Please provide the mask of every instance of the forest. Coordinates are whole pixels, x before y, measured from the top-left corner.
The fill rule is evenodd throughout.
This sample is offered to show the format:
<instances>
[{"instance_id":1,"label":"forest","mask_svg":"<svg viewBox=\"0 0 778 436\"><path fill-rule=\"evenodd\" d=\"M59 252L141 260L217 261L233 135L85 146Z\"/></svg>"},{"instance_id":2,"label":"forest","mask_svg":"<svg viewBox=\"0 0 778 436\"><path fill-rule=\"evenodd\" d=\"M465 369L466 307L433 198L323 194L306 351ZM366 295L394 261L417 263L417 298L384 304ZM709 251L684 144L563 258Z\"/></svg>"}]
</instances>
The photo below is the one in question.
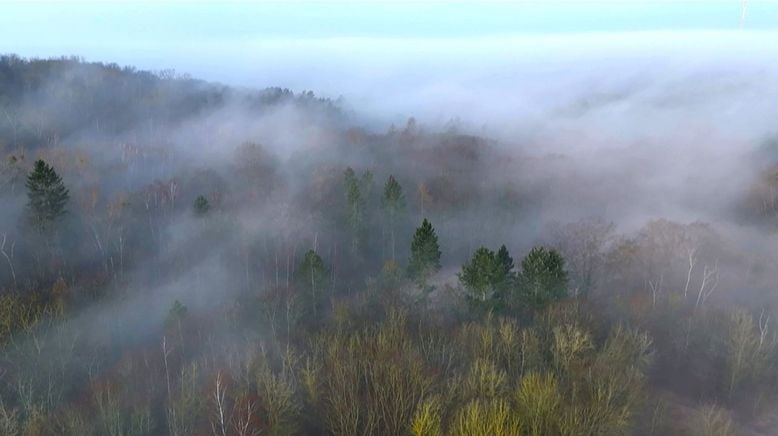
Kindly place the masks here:
<instances>
[{"instance_id":1,"label":"forest","mask_svg":"<svg viewBox=\"0 0 778 436\"><path fill-rule=\"evenodd\" d=\"M545 151L533 141L511 143L453 121L442 128L416 119L379 127L344 101L278 88L254 90L201 81L172 71L152 72L72 58L34 59L0 56L0 435L416 435L498 436L503 435L775 435L778 428L778 340L775 315L778 308L778 139L767 137L733 155L713 151L692 161L676 178L649 177L665 159L615 147L584 157Z\"/></svg>"}]
</instances>

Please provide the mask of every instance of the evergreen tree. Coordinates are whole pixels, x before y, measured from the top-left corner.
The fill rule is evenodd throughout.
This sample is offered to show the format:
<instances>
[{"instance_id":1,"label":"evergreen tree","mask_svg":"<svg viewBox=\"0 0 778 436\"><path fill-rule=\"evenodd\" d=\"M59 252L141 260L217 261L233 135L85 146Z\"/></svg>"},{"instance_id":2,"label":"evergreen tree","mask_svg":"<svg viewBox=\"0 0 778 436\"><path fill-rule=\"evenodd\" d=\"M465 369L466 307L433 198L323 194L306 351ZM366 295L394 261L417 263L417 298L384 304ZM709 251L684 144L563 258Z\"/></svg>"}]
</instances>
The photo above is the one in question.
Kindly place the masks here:
<instances>
[{"instance_id":1,"label":"evergreen tree","mask_svg":"<svg viewBox=\"0 0 778 436\"><path fill-rule=\"evenodd\" d=\"M424 287L429 276L438 271L441 267L440 261L441 253L439 249L438 240L434 229L429 221L425 218L420 227L417 228L411 245L411 254L408 265L408 270L410 277L416 281L420 286Z\"/></svg>"},{"instance_id":2,"label":"evergreen tree","mask_svg":"<svg viewBox=\"0 0 778 436\"><path fill-rule=\"evenodd\" d=\"M386 214L390 231L391 245L391 259L395 261L395 227L398 215L404 211L405 205L405 201L401 186L394 177L390 175L384 187L384 194L382 200L382 204Z\"/></svg>"},{"instance_id":3,"label":"evergreen tree","mask_svg":"<svg viewBox=\"0 0 778 436\"><path fill-rule=\"evenodd\" d=\"M357 255L362 247L362 244L367 221L366 214L367 205L373 188L373 174L369 171L364 171L360 177L357 177L353 169L349 167L344 173L344 179L347 207L347 220L352 234L351 247L352 254Z\"/></svg>"},{"instance_id":4,"label":"evergreen tree","mask_svg":"<svg viewBox=\"0 0 778 436\"><path fill-rule=\"evenodd\" d=\"M203 195L199 195L195 200L193 204L193 211L196 216L204 216L210 209L210 205L207 199Z\"/></svg>"},{"instance_id":5,"label":"evergreen tree","mask_svg":"<svg viewBox=\"0 0 778 436\"><path fill-rule=\"evenodd\" d=\"M564 258L555 250L538 246L533 248L530 252L521 262L522 270L518 277L518 296L521 302L534 308L541 308L552 302L565 298L567 294L568 277L564 268L565 264Z\"/></svg>"},{"instance_id":6,"label":"evergreen tree","mask_svg":"<svg viewBox=\"0 0 778 436\"><path fill-rule=\"evenodd\" d=\"M496 254L484 246L477 249L470 261L462 265L462 271L458 274L460 282L465 289L467 299L473 307L490 311L499 309L505 296L513 283L513 262L504 244Z\"/></svg>"},{"instance_id":7,"label":"evergreen tree","mask_svg":"<svg viewBox=\"0 0 778 436\"><path fill-rule=\"evenodd\" d=\"M475 252L470 260L462 266L462 270L458 275L460 281L468 292L468 297L481 302L485 302L495 297L497 293L496 284L502 274L502 267L497 260L494 252L485 247L480 247Z\"/></svg>"},{"instance_id":8,"label":"evergreen tree","mask_svg":"<svg viewBox=\"0 0 778 436\"><path fill-rule=\"evenodd\" d=\"M363 199L366 205L371 197L373 186L374 188L373 178L373 174L369 170L365 170L362 174L359 180L359 186L361 193Z\"/></svg>"},{"instance_id":9,"label":"evergreen tree","mask_svg":"<svg viewBox=\"0 0 778 436\"><path fill-rule=\"evenodd\" d=\"M185 317L188 311L188 308L178 300L175 300L168 312L168 314L165 323L168 326L178 325L180 327L181 320Z\"/></svg>"},{"instance_id":10,"label":"evergreen tree","mask_svg":"<svg viewBox=\"0 0 778 436\"><path fill-rule=\"evenodd\" d=\"M502 245L496 254L496 258L502 269L502 280L499 286L500 293L504 296L508 294L516 283L516 275L514 262L506 246Z\"/></svg>"},{"instance_id":11,"label":"evergreen tree","mask_svg":"<svg viewBox=\"0 0 778 436\"><path fill-rule=\"evenodd\" d=\"M42 160L37 160L32 171L28 176L26 184L28 200L27 207L28 218L32 226L42 233L46 231L49 227L66 213L65 208L69 198L69 193L61 178L54 169Z\"/></svg>"},{"instance_id":12,"label":"evergreen tree","mask_svg":"<svg viewBox=\"0 0 778 436\"><path fill-rule=\"evenodd\" d=\"M328 271L322 259L315 251L311 249L305 253L302 264L297 272L297 282L306 292L304 300L308 301L311 312L317 317L319 303L328 279Z\"/></svg>"},{"instance_id":13,"label":"evergreen tree","mask_svg":"<svg viewBox=\"0 0 778 436\"><path fill-rule=\"evenodd\" d=\"M349 167L344 173L344 180L347 204L347 218L352 235L351 249L354 254L358 252L364 219L364 207L365 201L362 195L360 187L360 182L352 168Z\"/></svg>"}]
</instances>

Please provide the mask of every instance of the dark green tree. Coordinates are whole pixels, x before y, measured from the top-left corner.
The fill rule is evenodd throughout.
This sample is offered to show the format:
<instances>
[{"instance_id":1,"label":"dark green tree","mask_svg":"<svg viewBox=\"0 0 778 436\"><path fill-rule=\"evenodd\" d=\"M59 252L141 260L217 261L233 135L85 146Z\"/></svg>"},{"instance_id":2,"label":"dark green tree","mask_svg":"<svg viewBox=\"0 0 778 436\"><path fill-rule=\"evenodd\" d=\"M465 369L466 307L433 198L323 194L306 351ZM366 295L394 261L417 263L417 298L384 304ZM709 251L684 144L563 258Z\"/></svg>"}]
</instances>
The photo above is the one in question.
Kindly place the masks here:
<instances>
[{"instance_id":1,"label":"dark green tree","mask_svg":"<svg viewBox=\"0 0 778 436\"><path fill-rule=\"evenodd\" d=\"M351 245L351 249L354 254L358 251L360 243L360 237L364 221L364 209L365 201L362 195L360 187L360 182L352 168L348 167L344 173L344 181L347 205L347 218L352 236Z\"/></svg>"},{"instance_id":2,"label":"dark green tree","mask_svg":"<svg viewBox=\"0 0 778 436\"><path fill-rule=\"evenodd\" d=\"M566 271L564 258L555 250L539 246L533 248L527 256L522 260L520 273L518 277L517 295L521 303L534 308L542 308L552 302L565 298L567 294L568 276Z\"/></svg>"},{"instance_id":3,"label":"dark green tree","mask_svg":"<svg viewBox=\"0 0 778 436\"><path fill-rule=\"evenodd\" d=\"M178 300L175 300L168 312L167 319L166 317L165 324L169 327L174 325L178 325L179 327L182 320L186 315L188 311L188 308Z\"/></svg>"},{"instance_id":4,"label":"dark green tree","mask_svg":"<svg viewBox=\"0 0 778 436\"><path fill-rule=\"evenodd\" d=\"M462 270L458 275L460 281L466 290L468 299L475 300L484 303L497 297L497 284L502 274L502 267L497 260L494 252L485 247L481 247L476 250L471 259L462 266Z\"/></svg>"},{"instance_id":5,"label":"dark green tree","mask_svg":"<svg viewBox=\"0 0 778 436\"><path fill-rule=\"evenodd\" d=\"M395 261L395 228L398 217L405 209L405 201L401 186L391 174L384 186L384 193L382 199L382 204L387 218L391 241L391 259Z\"/></svg>"},{"instance_id":6,"label":"dark green tree","mask_svg":"<svg viewBox=\"0 0 778 436\"><path fill-rule=\"evenodd\" d=\"M318 313L318 308L321 302L324 289L326 289L326 285L329 276L328 271L322 259L315 251L311 249L305 253L302 263L297 271L297 281L300 287L305 290L305 295L304 300L308 302L309 308L315 317Z\"/></svg>"},{"instance_id":7,"label":"dark green tree","mask_svg":"<svg viewBox=\"0 0 778 436\"><path fill-rule=\"evenodd\" d=\"M371 193L373 185L373 174L369 171L364 171L360 177L357 177L353 169L349 167L344 173L344 180L347 208L347 218L352 236L351 245L352 254L357 255L360 251L367 221L366 216L367 203Z\"/></svg>"},{"instance_id":8,"label":"dark green tree","mask_svg":"<svg viewBox=\"0 0 778 436\"><path fill-rule=\"evenodd\" d=\"M41 233L45 232L49 227L66 213L66 207L69 197L69 193L61 178L51 166L39 159L35 163L33 169L27 178L26 186L28 199L27 212L30 224Z\"/></svg>"},{"instance_id":9,"label":"dark green tree","mask_svg":"<svg viewBox=\"0 0 778 436\"><path fill-rule=\"evenodd\" d=\"M484 246L476 250L471 260L462 266L462 271L458 274L460 282L464 288L466 298L473 308L489 311L494 311L501 308L505 297L512 287L514 280L513 261L504 244L496 254Z\"/></svg>"},{"instance_id":10,"label":"dark green tree","mask_svg":"<svg viewBox=\"0 0 778 436\"><path fill-rule=\"evenodd\" d=\"M199 195L195 200L193 204L193 211L196 216L203 216L209 211L211 206L208 201L203 195Z\"/></svg>"},{"instance_id":11,"label":"dark green tree","mask_svg":"<svg viewBox=\"0 0 778 436\"><path fill-rule=\"evenodd\" d=\"M411 244L411 255L409 259L408 268L409 276L417 282L422 287L426 287L426 283L429 277L441 268L440 260L441 254L436 233L430 222L425 218L420 227L417 228Z\"/></svg>"},{"instance_id":12,"label":"dark green tree","mask_svg":"<svg viewBox=\"0 0 778 436\"><path fill-rule=\"evenodd\" d=\"M517 279L516 275L514 262L506 246L502 245L496 254L496 258L502 269L502 281L498 285L500 294L505 297L512 289L515 285Z\"/></svg>"}]
</instances>

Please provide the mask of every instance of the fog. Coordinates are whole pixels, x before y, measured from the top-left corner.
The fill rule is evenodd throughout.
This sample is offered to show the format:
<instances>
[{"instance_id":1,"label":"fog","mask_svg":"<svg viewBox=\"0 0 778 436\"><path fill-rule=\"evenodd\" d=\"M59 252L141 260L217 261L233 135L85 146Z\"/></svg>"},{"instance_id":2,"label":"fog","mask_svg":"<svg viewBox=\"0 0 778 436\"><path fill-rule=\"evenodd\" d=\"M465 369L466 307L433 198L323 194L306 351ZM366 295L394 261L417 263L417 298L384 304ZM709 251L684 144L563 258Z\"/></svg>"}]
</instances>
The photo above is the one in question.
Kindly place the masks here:
<instances>
[{"instance_id":1,"label":"fog","mask_svg":"<svg viewBox=\"0 0 778 436\"><path fill-rule=\"evenodd\" d=\"M38 372L61 374L60 399L80 398L79 381L93 383L116 375L119 362L135 353L158 353L160 338L176 343L181 366L194 361L210 372L249 365L257 343L277 357L334 322L307 312L292 320L289 296L306 285L296 274L305 252L313 249L328 267L327 301L311 304L336 319L338 303L358 305L378 291L418 296L413 281L392 282L388 231L397 231L397 262L404 271L414 230L425 217L435 225L443 256L429 296L447 323L462 316L454 294L466 292L457 272L479 246L508 246L517 262L538 243L557 248L566 257L574 298L588 286L588 302L611 323L628 323L657 335L658 368L647 375L653 394L672 392L671 407L700 408L713 401L733 414L738 431L769 435L772 410L742 399L750 395L773 398L766 369L736 394L705 379L673 387L708 350L720 345L717 330L699 341L668 339L662 325L689 325L698 317L700 338L716 325L717 311L775 309L778 274L775 170L778 103L778 33L771 31L704 31L602 32L445 38L333 37L246 39L237 44L159 45L155 53L77 51L86 61L62 60L34 71L37 61L4 60L0 149L3 154L0 231L17 244L0 271L0 288L16 295L36 295L62 310L62 329L24 326L4 354L10 373L6 396L22 417L29 415L12 382ZM53 165L70 191L67 214L51 234L27 229L24 178L38 157ZM390 225L380 196L390 174L404 187L406 213ZM51 369L41 356L62 356L62 339L66 335L75 350L96 355L91 362L74 357ZM651 321L618 310L651 294ZM350 167L359 179L361 203L352 201L342 179ZM156 71L175 69L179 75L147 73L89 62L103 62ZM199 194L210 202L204 218L192 209ZM176 300L189 309L185 324L173 315ZM170 401L170 375L157 370L156 380L167 379L166 401ZM533 315L504 313L529 325ZM61 404L47 399L53 417ZM161 404L162 389L148 394ZM39 341L58 344L41 352ZM323 429L306 423L307 435ZM774 369L775 352L764 359ZM166 408L157 418L172 421ZM171 426L148 434L173 433Z\"/></svg>"}]
</instances>

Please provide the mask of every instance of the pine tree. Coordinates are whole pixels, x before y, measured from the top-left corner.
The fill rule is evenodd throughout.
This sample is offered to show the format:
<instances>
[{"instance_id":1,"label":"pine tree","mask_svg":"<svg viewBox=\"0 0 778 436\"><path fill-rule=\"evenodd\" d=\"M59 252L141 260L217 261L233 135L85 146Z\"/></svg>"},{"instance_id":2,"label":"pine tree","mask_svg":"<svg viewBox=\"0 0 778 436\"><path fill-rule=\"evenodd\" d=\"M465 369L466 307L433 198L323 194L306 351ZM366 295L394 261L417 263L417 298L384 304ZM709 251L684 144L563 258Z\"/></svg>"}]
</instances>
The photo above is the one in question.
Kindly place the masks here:
<instances>
[{"instance_id":1,"label":"pine tree","mask_svg":"<svg viewBox=\"0 0 778 436\"><path fill-rule=\"evenodd\" d=\"M312 249L305 253L302 263L297 273L297 280L301 287L307 291L305 300L309 302L310 309L315 317L317 314L322 292L328 279L328 272L322 258Z\"/></svg>"},{"instance_id":2,"label":"pine tree","mask_svg":"<svg viewBox=\"0 0 778 436\"><path fill-rule=\"evenodd\" d=\"M195 200L193 204L193 211L196 216L204 216L210 209L210 205L207 199L203 195L199 195Z\"/></svg>"},{"instance_id":3,"label":"pine tree","mask_svg":"<svg viewBox=\"0 0 778 436\"><path fill-rule=\"evenodd\" d=\"M458 275L460 281L468 293L468 298L484 303L496 297L497 293L496 285L502 275L502 266L497 260L494 252L485 247L480 247L475 252L470 260L462 266L462 270Z\"/></svg>"},{"instance_id":4,"label":"pine tree","mask_svg":"<svg viewBox=\"0 0 778 436\"><path fill-rule=\"evenodd\" d=\"M496 259L501 266L502 270L502 279L499 285L499 291L504 296L508 293L515 284L516 280L516 275L514 262L506 246L502 245L496 254Z\"/></svg>"},{"instance_id":5,"label":"pine tree","mask_svg":"<svg viewBox=\"0 0 778 436\"><path fill-rule=\"evenodd\" d=\"M28 218L31 225L41 233L45 232L49 227L66 213L66 207L69 197L69 193L62 180L55 170L42 160L37 160L32 171L28 176L26 184L28 200L27 207Z\"/></svg>"},{"instance_id":6,"label":"pine tree","mask_svg":"<svg viewBox=\"0 0 778 436\"><path fill-rule=\"evenodd\" d=\"M391 245L391 260L395 261L395 227L398 215L404 211L405 205L405 201L401 186L394 177L390 175L384 187L384 194L382 200L383 207L387 216L390 231Z\"/></svg>"},{"instance_id":7,"label":"pine tree","mask_svg":"<svg viewBox=\"0 0 778 436\"><path fill-rule=\"evenodd\" d=\"M175 300L168 312L167 318L165 322L167 326L172 326L177 324L180 327L181 320L185 317L189 309L178 300Z\"/></svg>"},{"instance_id":8,"label":"pine tree","mask_svg":"<svg viewBox=\"0 0 778 436\"><path fill-rule=\"evenodd\" d=\"M471 304L475 308L491 311L499 309L505 296L510 290L513 283L513 261L504 244L496 254L484 246L477 249L470 261L462 265L462 271L458 274L460 282L465 289L467 299Z\"/></svg>"},{"instance_id":9,"label":"pine tree","mask_svg":"<svg viewBox=\"0 0 778 436\"><path fill-rule=\"evenodd\" d=\"M362 230L364 219L364 204L365 202L360 189L360 182L352 168L349 167L344 173L344 180L347 204L347 218L352 234L351 249L353 253L357 253L360 245L360 237Z\"/></svg>"},{"instance_id":10,"label":"pine tree","mask_svg":"<svg viewBox=\"0 0 778 436\"><path fill-rule=\"evenodd\" d=\"M429 276L438 271L441 267L440 261L441 253L435 231L430 222L425 218L420 227L417 228L411 245L411 254L408 266L408 271L411 278L417 281L420 286L424 287Z\"/></svg>"},{"instance_id":11,"label":"pine tree","mask_svg":"<svg viewBox=\"0 0 778 436\"><path fill-rule=\"evenodd\" d=\"M567 294L568 275L564 268L565 264L564 258L555 250L539 246L533 248L530 252L521 262L522 270L518 277L518 298L525 304L535 308L541 308L552 302L565 298Z\"/></svg>"}]
</instances>

